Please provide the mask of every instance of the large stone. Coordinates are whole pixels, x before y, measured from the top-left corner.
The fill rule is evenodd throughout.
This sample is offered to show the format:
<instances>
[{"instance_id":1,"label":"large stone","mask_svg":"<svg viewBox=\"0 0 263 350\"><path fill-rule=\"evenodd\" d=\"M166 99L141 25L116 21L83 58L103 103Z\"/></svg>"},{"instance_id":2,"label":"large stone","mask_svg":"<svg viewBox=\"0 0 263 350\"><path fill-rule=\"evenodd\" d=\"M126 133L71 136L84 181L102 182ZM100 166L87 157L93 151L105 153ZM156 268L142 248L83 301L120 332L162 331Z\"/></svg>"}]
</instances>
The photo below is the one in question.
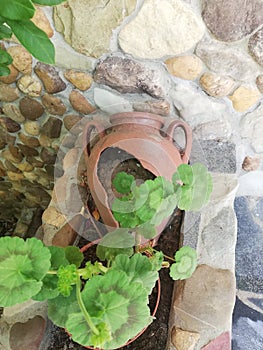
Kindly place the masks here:
<instances>
[{"instance_id":1,"label":"large stone","mask_svg":"<svg viewBox=\"0 0 263 350\"><path fill-rule=\"evenodd\" d=\"M176 327L193 332L200 333L200 339L198 345L199 349L224 331L228 331L231 324L232 312L234 306L236 290L235 289L235 277L233 273L228 270L220 269L216 269L206 265L199 265L191 278L179 283L176 289L176 293L172 308L172 319Z\"/></svg>"},{"instance_id":2,"label":"large stone","mask_svg":"<svg viewBox=\"0 0 263 350\"><path fill-rule=\"evenodd\" d=\"M247 1L239 0L231 0L227 1L223 0L211 1L207 0L203 0L202 7L202 15L206 25L216 38L223 41L235 41L241 39L251 33L263 23L263 5L261 1L257 0L251 0Z\"/></svg>"},{"instance_id":3,"label":"large stone","mask_svg":"<svg viewBox=\"0 0 263 350\"><path fill-rule=\"evenodd\" d=\"M35 66L34 70L36 74L40 79L43 82L46 92L51 93L51 94L63 91L67 88L65 83L60 77L58 72L53 66L39 62Z\"/></svg>"},{"instance_id":4,"label":"large stone","mask_svg":"<svg viewBox=\"0 0 263 350\"><path fill-rule=\"evenodd\" d=\"M4 83L0 83L0 101L7 102L12 102L19 98L19 92L17 88L10 86L9 85Z\"/></svg>"},{"instance_id":5,"label":"large stone","mask_svg":"<svg viewBox=\"0 0 263 350\"><path fill-rule=\"evenodd\" d=\"M55 24L58 31L62 32L67 42L77 51L83 53L88 56L99 57L110 49L110 43L112 35L112 31L120 25L126 16L130 15L136 6L136 0L126 0L124 3L117 0L108 1L104 0L100 0L95 2L91 0L79 0L77 3L73 0L68 0L67 5L63 4L56 7L55 12Z\"/></svg>"},{"instance_id":6,"label":"large stone","mask_svg":"<svg viewBox=\"0 0 263 350\"><path fill-rule=\"evenodd\" d=\"M151 66L132 59L119 56L111 56L100 61L96 68L94 79L97 83L107 85L117 90L122 93L147 93L154 97L164 97L164 87L167 83L165 76L165 71L158 66Z\"/></svg>"},{"instance_id":7,"label":"large stone","mask_svg":"<svg viewBox=\"0 0 263 350\"><path fill-rule=\"evenodd\" d=\"M200 79L200 84L201 86L205 91L207 93L211 96L216 97L223 97L229 95L232 91L235 85L235 81L229 77L225 76L218 75L213 73L209 73L207 72L202 75Z\"/></svg>"},{"instance_id":8,"label":"large stone","mask_svg":"<svg viewBox=\"0 0 263 350\"><path fill-rule=\"evenodd\" d=\"M68 70L64 73L64 77L77 88L80 90L84 91L90 88L93 81L93 79L91 75L87 73L79 71L73 70Z\"/></svg>"},{"instance_id":9,"label":"large stone","mask_svg":"<svg viewBox=\"0 0 263 350\"><path fill-rule=\"evenodd\" d=\"M124 51L136 57L152 59L161 58L168 55L176 55L181 54L191 49L202 37L204 33L204 26L201 20L194 12L191 7L179 0L149 0L145 0L142 7L136 17L122 28L119 35L119 44Z\"/></svg>"},{"instance_id":10,"label":"large stone","mask_svg":"<svg viewBox=\"0 0 263 350\"><path fill-rule=\"evenodd\" d=\"M42 86L39 80L32 76L28 75L24 75L18 80L17 85L20 90L24 93L32 97L38 97L41 95L42 91Z\"/></svg>"},{"instance_id":11,"label":"large stone","mask_svg":"<svg viewBox=\"0 0 263 350\"><path fill-rule=\"evenodd\" d=\"M84 95L83 95L78 91L76 90L72 90L69 96L69 100L72 106L75 110L76 111L83 114L89 114L95 111L96 109L95 107L91 105L89 101L86 99Z\"/></svg>"},{"instance_id":12,"label":"large stone","mask_svg":"<svg viewBox=\"0 0 263 350\"><path fill-rule=\"evenodd\" d=\"M101 110L106 112L110 114L133 111L132 105L130 102L120 95L118 95L107 90L102 89L98 88L94 88L94 99L95 103Z\"/></svg>"},{"instance_id":13,"label":"large stone","mask_svg":"<svg viewBox=\"0 0 263 350\"><path fill-rule=\"evenodd\" d=\"M200 42L197 46L196 52L197 56L201 58L209 69L214 72L224 76L229 76L239 81L246 81L251 82L251 78L255 77L261 73L258 65L254 61L249 54L238 48L231 47L228 45L206 38Z\"/></svg>"},{"instance_id":14,"label":"large stone","mask_svg":"<svg viewBox=\"0 0 263 350\"><path fill-rule=\"evenodd\" d=\"M19 71L24 74L31 74L32 70L32 57L30 53L22 46L18 45L20 46L12 46L8 48L7 52L12 56L13 60L12 65Z\"/></svg>"},{"instance_id":15,"label":"large stone","mask_svg":"<svg viewBox=\"0 0 263 350\"><path fill-rule=\"evenodd\" d=\"M32 22L39 28L46 33L49 38L50 38L53 36L54 32L51 26L49 21L44 12L40 7L36 6L35 5L36 9L35 13L32 19Z\"/></svg>"},{"instance_id":16,"label":"large stone","mask_svg":"<svg viewBox=\"0 0 263 350\"><path fill-rule=\"evenodd\" d=\"M165 63L168 69L169 73L179 78L181 78L187 80L195 80L199 76L203 69L203 64L202 62L197 56L193 55L189 55L185 56L173 57L166 60Z\"/></svg>"},{"instance_id":17,"label":"large stone","mask_svg":"<svg viewBox=\"0 0 263 350\"><path fill-rule=\"evenodd\" d=\"M262 104L259 108L243 117L240 123L241 132L240 132L242 137L246 138L251 144L254 150L259 153L263 153L263 144L262 140L263 128L263 108Z\"/></svg>"},{"instance_id":18,"label":"large stone","mask_svg":"<svg viewBox=\"0 0 263 350\"><path fill-rule=\"evenodd\" d=\"M259 65L263 66L263 43L262 45L263 37L263 29L260 29L250 37L248 44L248 48L251 55Z\"/></svg>"},{"instance_id":19,"label":"large stone","mask_svg":"<svg viewBox=\"0 0 263 350\"><path fill-rule=\"evenodd\" d=\"M235 90L234 93L228 98L232 101L233 107L233 108L239 112L244 112L254 105L260 100L261 96L261 94L258 89L248 87L244 86L241 86Z\"/></svg>"},{"instance_id":20,"label":"large stone","mask_svg":"<svg viewBox=\"0 0 263 350\"><path fill-rule=\"evenodd\" d=\"M50 138L59 138L61 130L62 125L62 121L59 119L55 117L49 117L49 118L42 127L41 129L41 133L42 133Z\"/></svg>"},{"instance_id":21,"label":"large stone","mask_svg":"<svg viewBox=\"0 0 263 350\"><path fill-rule=\"evenodd\" d=\"M45 94L42 98L42 102L43 104L47 109L50 114L62 116L66 111L67 109L66 107L60 98L47 94Z\"/></svg>"},{"instance_id":22,"label":"large stone","mask_svg":"<svg viewBox=\"0 0 263 350\"><path fill-rule=\"evenodd\" d=\"M19 107L22 114L22 115L28 119L33 120L35 120L42 116L42 115L44 112L44 108L41 103L36 100L29 97L23 97L19 102Z\"/></svg>"},{"instance_id":23,"label":"large stone","mask_svg":"<svg viewBox=\"0 0 263 350\"><path fill-rule=\"evenodd\" d=\"M25 120L24 116L21 113L19 109L15 104L8 103L3 106L3 111L6 116L18 123L23 123Z\"/></svg>"}]
</instances>

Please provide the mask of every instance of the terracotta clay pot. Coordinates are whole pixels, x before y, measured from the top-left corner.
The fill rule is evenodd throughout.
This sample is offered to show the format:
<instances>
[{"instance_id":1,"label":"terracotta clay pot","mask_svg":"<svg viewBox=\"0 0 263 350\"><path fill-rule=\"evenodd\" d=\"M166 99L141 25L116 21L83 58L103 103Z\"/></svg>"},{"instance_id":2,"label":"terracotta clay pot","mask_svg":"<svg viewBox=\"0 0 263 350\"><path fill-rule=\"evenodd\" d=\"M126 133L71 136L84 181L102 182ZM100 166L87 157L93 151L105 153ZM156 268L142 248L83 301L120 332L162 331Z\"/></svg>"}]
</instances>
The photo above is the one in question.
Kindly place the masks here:
<instances>
[{"instance_id":1,"label":"terracotta clay pot","mask_svg":"<svg viewBox=\"0 0 263 350\"><path fill-rule=\"evenodd\" d=\"M188 163L192 144L192 135L190 127L182 121L178 120L172 120L168 126L164 128L165 120L163 117L153 114L141 112L129 112L112 115L110 118L110 125L106 125L102 122L92 120L88 122L84 131L83 136L85 158L87 169L87 180L90 191L96 206L104 223L109 229L119 227L112 214L109 204L107 192L98 178L98 164L102 153L107 149L116 147L134 156L142 165L146 169L156 176L163 176L170 181L178 166L183 163ZM185 143L184 149L180 150L175 143L174 136L176 128L180 128L184 131ZM98 140L92 148L91 146L91 135L96 131ZM158 226L158 234L163 230L167 221Z\"/></svg>"}]
</instances>

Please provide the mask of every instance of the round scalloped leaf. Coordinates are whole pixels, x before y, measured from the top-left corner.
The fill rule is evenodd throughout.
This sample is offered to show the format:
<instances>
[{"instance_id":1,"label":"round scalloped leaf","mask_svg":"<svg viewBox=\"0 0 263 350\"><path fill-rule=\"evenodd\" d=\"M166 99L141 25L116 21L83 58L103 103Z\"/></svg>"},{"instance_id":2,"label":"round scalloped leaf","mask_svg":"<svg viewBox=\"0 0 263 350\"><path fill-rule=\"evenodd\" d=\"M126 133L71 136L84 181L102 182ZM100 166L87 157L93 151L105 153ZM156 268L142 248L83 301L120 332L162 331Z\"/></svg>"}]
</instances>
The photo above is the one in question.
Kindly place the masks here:
<instances>
[{"instance_id":1,"label":"round scalloped leaf","mask_svg":"<svg viewBox=\"0 0 263 350\"><path fill-rule=\"evenodd\" d=\"M170 268L170 275L172 279L177 280L181 280L189 278L192 275L196 268L197 264L197 255L196 251L192 248L188 246L185 246L181 248L176 252L175 257L176 263L172 264Z\"/></svg>"},{"instance_id":2,"label":"round scalloped leaf","mask_svg":"<svg viewBox=\"0 0 263 350\"><path fill-rule=\"evenodd\" d=\"M122 194L128 194L131 190L132 183L133 183L135 179L133 175L130 175L125 172L118 172L112 182L114 186L117 191L118 192Z\"/></svg>"},{"instance_id":3,"label":"round scalloped leaf","mask_svg":"<svg viewBox=\"0 0 263 350\"><path fill-rule=\"evenodd\" d=\"M41 290L42 284L42 280L50 268L50 262L51 254L41 241L34 238L27 239L26 241L18 237L4 237L0 239L0 306L9 306L26 301L35 295Z\"/></svg>"}]
</instances>

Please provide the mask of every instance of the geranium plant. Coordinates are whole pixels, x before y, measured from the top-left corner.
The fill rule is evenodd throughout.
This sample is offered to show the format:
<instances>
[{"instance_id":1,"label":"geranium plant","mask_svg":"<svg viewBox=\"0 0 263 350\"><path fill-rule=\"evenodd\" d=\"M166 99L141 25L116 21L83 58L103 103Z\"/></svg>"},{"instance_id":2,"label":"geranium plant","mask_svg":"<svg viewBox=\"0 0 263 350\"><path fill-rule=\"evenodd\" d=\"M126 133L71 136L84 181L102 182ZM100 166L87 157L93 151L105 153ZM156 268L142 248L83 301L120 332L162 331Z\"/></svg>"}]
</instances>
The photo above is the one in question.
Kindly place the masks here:
<instances>
[{"instance_id":1,"label":"geranium plant","mask_svg":"<svg viewBox=\"0 0 263 350\"><path fill-rule=\"evenodd\" d=\"M148 304L150 295L159 275L158 271L163 267L170 267L170 275L174 280L189 278L197 266L197 256L195 250L186 246L177 251L173 257L167 257L161 252L155 250L150 243L155 234L155 227L178 207L182 209L198 210L208 201L212 188L211 176L201 164L179 166L171 182L161 177L146 181L138 186L132 176L120 172L113 181L113 185L120 195L114 202L112 208L115 218L119 221L120 227L106 234L97 246L96 252L98 259L95 263L87 262L83 264L84 254L76 247L70 246L66 248L54 247L45 247L42 242L34 238L24 240L17 237L0 237L0 305L5 307L21 303L31 298L39 301L48 300L48 316L55 324L66 329L72 336L73 340L85 346L91 346L106 349L114 349L123 345L153 321ZM149 244L141 244L141 238L149 240Z\"/></svg>"}]
</instances>

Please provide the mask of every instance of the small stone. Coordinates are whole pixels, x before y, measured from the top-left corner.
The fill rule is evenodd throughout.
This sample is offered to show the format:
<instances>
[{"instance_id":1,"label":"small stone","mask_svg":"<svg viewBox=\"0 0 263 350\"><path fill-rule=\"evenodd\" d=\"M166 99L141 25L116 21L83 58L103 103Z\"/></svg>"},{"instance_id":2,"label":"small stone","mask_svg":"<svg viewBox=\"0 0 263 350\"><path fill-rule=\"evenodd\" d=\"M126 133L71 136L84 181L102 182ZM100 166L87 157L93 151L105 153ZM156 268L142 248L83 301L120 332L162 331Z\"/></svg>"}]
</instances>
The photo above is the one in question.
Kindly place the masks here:
<instances>
[{"instance_id":1,"label":"small stone","mask_svg":"<svg viewBox=\"0 0 263 350\"><path fill-rule=\"evenodd\" d=\"M9 171L20 174L21 172L14 164L13 162L9 160L5 160L4 164L6 169Z\"/></svg>"},{"instance_id":2,"label":"small stone","mask_svg":"<svg viewBox=\"0 0 263 350\"><path fill-rule=\"evenodd\" d=\"M205 29L200 17L193 11L191 7L179 0L145 0L138 14L127 24L121 30L119 36L119 43L123 51L128 53L135 57L150 59L157 59L169 55L176 55L181 54L193 48L202 37Z\"/></svg>"},{"instance_id":3,"label":"small stone","mask_svg":"<svg viewBox=\"0 0 263 350\"><path fill-rule=\"evenodd\" d=\"M248 171L254 171L258 169L260 165L261 161L261 158L259 157L254 157L246 156L243 161L242 166L243 170Z\"/></svg>"},{"instance_id":4,"label":"small stone","mask_svg":"<svg viewBox=\"0 0 263 350\"><path fill-rule=\"evenodd\" d=\"M68 70L64 73L64 77L77 88L80 90L84 91L90 88L93 81L93 79L91 75L84 72L73 70Z\"/></svg>"},{"instance_id":5,"label":"small stone","mask_svg":"<svg viewBox=\"0 0 263 350\"><path fill-rule=\"evenodd\" d=\"M20 90L24 93L27 94L32 97L39 97L41 94L42 90L42 86L40 82L36 79L35 78L28 75L24 75L18 80L17 85Z\"/></svg>"},{"instance_id":6,"label":"small stone","mask_svg":"<svg viewBox=\"0 0 263 350\"><path fill-rule=\"evenodd\" d=\"M41 133L52 139L55 138L59 138L61 130L62 125L62 121L59 119L55 117L49 117L49 118L42 127L41 129Z\"/></svg>"},{"instance_id":7,"label":"small stone","mask_svg":"<svg viewBox=\"0 0 263 350\"><path fill-rule=\"evenodd\" d=\"M13 163L18 163L22 161L23 157L23 156L20 152L18 148L12 145L9 145L8 149L4 150L2 153L2 157L7 160L8 160Z\"/></svg>"},{"instance_id":8,"label":"small stone","mask_svg":"<svg viewBox=\"0 0 263 350\"><path fill-rule=\"evenodd\" d=\"M202 13L204 21L208 28L217 39L224 41L235 41L241 39L254 31L257 27L261 25L263 20L263 5L261 1L257 0L244 1L242 0L228 0L230 1L221 0L213 1L205 0L201 3L203 8Z\"/></svg>"},{"instance_id":9,"label":"small stone","mask_svg":"<svg viewBox=\"0 0 263 350\"><path fill-rule=\"evenodd\" d=\"M187 80L195 80L201 73L203 69L203 64L202 62L197 56L193 55L190 55L186 56L182 56L170 58L165 61L165 63L170 74L171 74L179 78Z\"/></svg>"},{"instance_id":10,"label":"small stone","mask_svg":"<svg viewBox=\"0 0 263 350\"><path fill-rule=\"evenodd\" d=\"M251 55L260 66L263 66L263 47L262 43L263 37L263 29L260 29L250 37L248 44L248 48L249 52Z\"/></svg>"},{"instance_id":11,"label":"small stone","mask_svg":"<svg viewBox=\"0 0 263 350\"><path fill-rule=\"evenodd\" d=\"M43 223L55 226L55 227L60 228L66 222L66 218L60 213L59 213L55 207L49 206L44 212L42 216Z\"/></svg>"},{"instance_id":12,"label":"small stone","mask_svg":"<svg viewBox=\"0 0 263 350\"><path fill-rule=\"evenodd\" d=\"M67 109L63 102L58 98L54 96L48 94L44 94L43 98L42 96L42 101L43 105L47 108L48 112L53 115L56 115L63 116Z\"/></svg>"},{"instance_id":13,"label":"small stone","mask_svg":"<svg viewBox=\"0 0 263 350\"><path fill-rule=\"evenodd\" d=\"M42 168L44 163L43 162L43 161L37 159L31 156L30 156L26 158L27 161L35 167Z\"/></svg>"},{"instance_id":14,"label":"small stone","mask_svg":"<svg viewBox=\"0 0 263 350\"><path fill-rule=\"evenodd\" d=\"M66 223L55 235L52 241L52 245L62 247L66 247L73 244L76 238L77 234L69 223Z\"/></svg>"},{"instance_id":15,"label":"small stone","mask_svg":"<svg viewBox=\"0 0 263 350\"><path fill-rule=\"evenodd\" d=\"M258 88L261 93L263 93L263 75L259 75L256 79L256 83Z\"/></svg>"},{"instance_id":16,"label":"small stone","mask_svg":"<svg viewBox=\"0 0 263 350\"><path fill-rule=\"evenodd\" d=\"M69 100L73 108L78 112L84 114L89 114L95 111L96 109L95 107L91 105L88 101L81 93L76 90L72 90L69 96Z\"/></svg>"},{"instance_id":17,"label":"small stone","mask_svg":"<svg viewBox=\"0 0 263 350\"><path fill-rule=\"evenodd\" d=\"M13 120L7 117L0 117L0 125L6 130L11 133L14 133L20 130L21 128L19 124Z\"/></svg>"},{"instance_id":18,"label":"small stone","mask_svg":"<svg viewBox=\"0 0 263 350\"><path fill-rule=\"evenodd\" d=\"M26 145L30 147L31 147L35 148L39 146L40 144L38 139L30 136L28 136L22 133L19 133L18 135L20 140Z\"/></svg>"},{"instance_id":19,"label":"small stone","mask_svg":"<svg viewBox=\"0 0 263 350\"><path fill-rule=\"evenodd\" d=\"M18 107L14 104L8 103L3 106L3 110L5 115L16 122L21 123L23 123L25 120L24 116L21 113Z\"/></svg>"},{"instance_id":20,"label":"small stone","mask_svg":"<svg viewBox=\"0 0 263 350\"><path fill-rule=\"evenodd\" d=\"M41 146L44 147L51 147L52 145L52 141L49 137L42 133L41 133L39 137L39 141Z\"/></svg>"},{"instance_id":21,"label":"small stone","mask_svg":"<svg viewBox=\"0 0 263 350\"><path fill-rule=\"evenodd\" d=\"M235 84L235 82L232 78L225 76L218 75L213 73L209 73L207 72L202 75L200 79L200 84L204 91L211 96L216 97L223 97L229 95L233 89Z\"/></svg>"},{"instance_id":22,"label":"small stone","mask_svg":"<svg viewBox=\"0 0 263 350\"><path fill-rule=\"evenodd\" d=\"M48 19L43 11L40 7L36 6L35 5L36 9L35 14L31 20L36 26L46 33L49 38L50 38L53 36L54 32L52 28Z\"/></svg>"},{"instance_id":23,"label":"small stone","mask_svg":"<svg viewBox=\"0 0 263 350\"><path fill-rule=\"evenodd\" d=\"M80 149L74 148L70 150L69 150L65 156L63 160L63 170L65 171L73 166L76 166L76 163L79 158L80 154L79 155Z\"/></svg>"},{"instance_id":24,"label":"small stone","mask_svg":"<svg viewBox=\"0 0 263 350\"><path fill-rule=\"evenodd\" d=\"M195 346L200 338L200 334L199 334L195 332L191 332L174 327L172 330L171 339L171 340L173 344L177 350L194 350Z\"/></svg>"},{"instance_id":25,"label":"small stone","mask_svg":"<svg viewBox=\"0 0 263 350\"><path fill-rule=\"evenodd\" d=\"M34 166L31 164L25 161L22 163L17 164L17 167L20 171L25 172L30 172L34 170Z\"/></svg>"},{"instance_id":26,"label":"small stone","mask_svg":"<svg viewBox=\"0 0 263 350\"><path fill-rule=\"evenodd\" d=\"M45 164L54 164L56 160L56 153L53 149L49 148L45 148L43 147L40 154L40 158L44 161Z\"/></svg>"},{"instance_id":27,"label":"small stone","mask_svg":"<svg viewBox=\"0 0 263 350\"><path fill-rule=\"evenodd\" d=\"M141 102L137 102L133 104L133 106L134 110L143 112L156 114L159 115L166 116L170 114L170 103L166 100L148 100L150 101Z\"/></svg>"},{"instance_id":28,"label":"small stone","mask_svg":"<svg viewBox=\"0 0 263 350\"><path fill-rule=\"evenodd\" d=\"M7 175L10 180L13 181L22 181L20 180L24 179L24 175L23 174L10 171L7 171Z\"/></svg>"},{"instance_id":29,"label":"small stone","mask_svg":"<svg viewBox=\"0 0 263 350\"><path fill-rule=\"evenodd\" d=\"M18 144L18 146L25 157L26 156L38 156L39 154L39 153L36 149L26 145L20 144Z\"/></svg>"},{"instance_id":30,"label":"small stone","mask_svg":"<svg viewBox=\"0 0 263 350\"><path fill-rule=\"evenodd\" d=\"M244 86L240 86L239 88L234 91L233 95L229 96L229 98L232 102L234 108L239 112L244 112L246 111L260 100L261 96L259 90L250 88Z\"/></svg>"},{"instance_id":31,"label":"small stone","mask_svg":"<svg viewBox=\"0 0 263 350\"><path fill-rule=\"evenodd\" d=\"M94 76L94 81L100 84L107 85L117 90L122 93L147 93L153 97L161 98L165 95L163 87L168 83L165 78L165 70L163 70L159 67L147 66L138 61L129 58L125 58L117 56L110 56L98 62Z\"/></svg>"},{"instance_id":32,"label":"small stone","mask_svg":"<svg viewBox=\"0 0 263 350\"><path fill-rule=\"evenodd\" d=\"M38 123L39 122L33 121L26 121L24 124L24 130L30 135L34 136L38 136L40 132L40 127Z\"/></svg>"},{"instance_id":33,"label":"small stone","mask_svg":"<svg viewBox=\"0 0 263 350\"><path fill-rule=\"evenodd\" d=\"M83 117L82 116L70 114L70 115L65 116L63 120L65 128L69 131L78 123L82 120Z\"/></svg>"},{"instance_id":34,"label":"small stone","mask_svg":"<svg viewBox=\"0 0 263 350\"><path fill-rule=\"evenodd\" d=\"M29 97L23 97L19 102L19 106L20 110L24 117L31 120L35 120L42 116L42 115L44 112L44 107L36 100Z\"/></svg>"},{"instance_id":35,"label":"small stone","mask_svg":"<svg viewBox=\"0 0 263 350\"><path fill-rule=\"evenodd\" d=\"M16 46L12 46L7 49L7 52L12 56L13 60L12 65L19 71L24 74L26 74L30 75L32 71L32 58L31 54L22 46L18 45Z\"/></svg>"},{"instance_id":36,"label":"small stone","mask_svg":"<svg viewBox=\"0 0 263 350\"><path fill-rule=\"evenodd\" d=\"M17 78L19 74L19 72L12 64L7 67L10 69L10 74L7 76L2 76L0 77L0 81L6 84L10 84L16 81Z\"/></svg>"},{"instance_id":37,"label":"small stone","mask_svg":"<svg viewBox=\"0 0 263 350\"><path fill-rule=\"evenodd\" d=\"M0 83L0 101L7 102L12 102L19 98L19 92L17 88L9 86L8 84Z\"/></svg>"},{"instance_id":38,"label":"small stone","mask_svg":"<svg viewBox=\"0 0 263 350\"><path fill-rule=\"evenodd\" d=\"M60 92L65 90L66 89L66 85L64 81L60 78L59 74L56 69L52 66L41 62L38 62L35 67L34 70L36 74L40 79L43 82L46 92L51 94Z\"/></svg>"}]
</instances>

